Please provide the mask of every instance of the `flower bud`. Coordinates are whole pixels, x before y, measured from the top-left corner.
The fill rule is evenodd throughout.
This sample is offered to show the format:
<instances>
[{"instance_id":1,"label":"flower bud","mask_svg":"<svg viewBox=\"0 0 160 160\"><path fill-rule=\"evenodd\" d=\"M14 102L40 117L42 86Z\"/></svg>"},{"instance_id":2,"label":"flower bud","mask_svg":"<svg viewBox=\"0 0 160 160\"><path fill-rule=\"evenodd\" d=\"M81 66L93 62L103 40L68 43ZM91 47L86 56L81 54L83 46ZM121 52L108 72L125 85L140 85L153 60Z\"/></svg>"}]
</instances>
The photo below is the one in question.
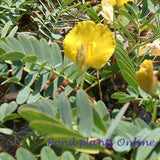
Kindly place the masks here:
<instances>
[{"instance_id":1,"label":"flower bud","mask_svg":"<svg viewBox=\"0 0 160 160\"><path fill-rule=\"evenodd\" d=\"M155 96L157 92L158 86L158 82L157 78L154 74L153 69L153 65L151 60L144 60L141 64L140 69L137 71L136 76L137 81L139 84L142 90L151 95L151 96Z\"/></svg>"}]
</instances>

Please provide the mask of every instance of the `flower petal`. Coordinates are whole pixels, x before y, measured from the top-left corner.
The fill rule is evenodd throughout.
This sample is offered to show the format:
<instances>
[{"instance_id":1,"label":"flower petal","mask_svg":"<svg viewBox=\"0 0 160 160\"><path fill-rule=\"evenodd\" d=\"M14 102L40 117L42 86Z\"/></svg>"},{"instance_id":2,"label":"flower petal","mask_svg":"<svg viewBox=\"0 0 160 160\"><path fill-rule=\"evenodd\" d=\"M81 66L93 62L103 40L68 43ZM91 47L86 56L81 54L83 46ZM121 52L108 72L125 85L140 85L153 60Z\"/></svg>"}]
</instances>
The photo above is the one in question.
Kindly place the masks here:
<instances>
[{"instance_id":1,"label":"flower petal","mask_svg":"<svg viewBox=\"0 0 160 160\"><path fill-rule=\"evenodd\" d=\"M88 42L92 40L90 39L93 38L89 35L93 35L94 31L95 24L91 21L85 21L78 23L69 33L65 38L63 43L64 45L64 52L68 58L69 58L73 61L76 62L76 56L79 49L79 45L83 43L85 43L87 45Z\"/></svg>"},{"instance_id":2,"label":"flower petal","mask_svg":"<svg viewBox=\"0 0 160 160\"><path fill-rule=\"evenodd\" d=\"M91 65L94 69L95 68L99 69L103 67L112 55L115 49L115 41L114 36L108 28L101 24L97 24L95 28L95 33L92 38L93 38L94 42L96 45L96 46L93 53L92 54L92 61Z\"/></svg>"},{"instance_id":3,"label":"flower petal","mask_svg":"<svg viewBox=\"0 0 160 160\"><path fill-rule=\"evenodd\" d=\"M113 36L111 31L108 28L101 24L95 24L94 22L90 21L84 21L77 24L69 33L65 38L64 41L64 52L68 58L69 58L73 61L76 62L77 53L79 52L80 46L84 46L83 45L87 47L87 52L85 60L85 66L91 66L98 69L102 68L112 55L114 51L115 47L115 41L114 36ZM83 57L82 54L81 57Z\"/></svg>"}]
</instances>

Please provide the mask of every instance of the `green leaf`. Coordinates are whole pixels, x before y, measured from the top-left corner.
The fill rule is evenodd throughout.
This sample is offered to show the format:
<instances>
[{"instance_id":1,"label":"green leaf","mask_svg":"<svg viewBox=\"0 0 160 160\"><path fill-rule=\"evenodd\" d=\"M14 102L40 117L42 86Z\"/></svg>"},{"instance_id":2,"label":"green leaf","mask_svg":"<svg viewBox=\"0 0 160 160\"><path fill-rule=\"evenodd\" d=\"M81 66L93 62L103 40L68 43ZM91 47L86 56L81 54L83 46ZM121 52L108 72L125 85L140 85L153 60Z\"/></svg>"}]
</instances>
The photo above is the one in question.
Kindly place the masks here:
<instances>
[{"instance_id":1,"label":"green leaf","mask_svg":"<svg viewBox=\"0 0 160 160\"><path fill-rule=\"evenodd\" d=\"M22 46L25 53L25 55L36 55L33 48L31 43L30 38L28 38L23 34L19 34L18 36L18 40Z\"/></svg>"},{"instance_id":2,"label":"green leaf","mask_svg":"<svg viewBox=\"0 0 160 160\"><path fill-rule=\"evenodd\" d=\"M160 137L160 128L157 128L153 130L150 134L143 142L146 142L145 145L141 144L142 145L138 147L135 153L135 160L146 159L152 151L156 145L159 141ZM147 144L148 142L148 146Z\"/></svg>"},{"instance_id":3,"label":"green leaf","mask_svg":"<svg viewBox=\"0 0 160 160\"><path fill-rule=\"evenodd\" d=\"M90 157L84 154L82 154L79 159L80 160L91 160L88 158Z\"/></svg>"},{"instance_id":4,"label":"green leaf","mask_svg":"<svg viewBox=\"0 0 160 160\"><path fill-rule=\"evenodd\" d=\"M9 73L8 67L6 63L4 62L0 62L0 75L8 75Z\"/></svg>"},{"instance_id":5,"label":"green leaf","mask_svg":"<svg viewBox=\"0 0 160 160\"><path fill-rule=\"evenodd\" d=\"M50 136L48 135L53 135L52 139L53 138L55 138L54 133L56 136L57 134L60 139L61 135L63 137L67 136L71 137L72 135L72 139L74 137L78 137L83 139L84 137L79 134L78 132L71 130L67 128L63 125L62 124L60 125L52 122L52 121L39 120L35 120L30 123L30 127L44 134Z\"/></svg>"},{"instance_id":6,"label":"green leaf","mask_svg":"<svg viewBox=\"0 0 160 160\"><path fill-rule=\"evenodd\" d=\"M44 39L43 38L38 41L37 39L32 36L27 36L23 34L19 34L18 37L18 41L16 38L10 37L5 38L6 42L6 43L3 41L0 42L0 48L1 48L7 52L10 52L5 55L4 53L4 57L0 58L0 61L3 61L4 59L8 59L8 57L7 55L11 52L13 52L14 53L12 57L10 57L10 60L23 60L23 62L30 62L34 63L37 58L37 61L42 63L45 61L46 61L48 66L51 67L57 67L55 68L59 71L61 68L60 66L58 67L55 66L62 64L62 57L61 52L59 47L56 43L52 43L52 44L53 45L49 46L47 41ZM15 56L19 54L19 56ZM23 53L23 57L21 54ZM27 57L24 56L25 54Z\"/></svg>"},{"instance_id":7,"label":"green leaf","mask_svg":"<svg viewBox=\"0 0 160 160\"><path fill-rule=\"evenodd\" d=\"M133 64L126 51L124 50L120 41L117 41L117 48L115 52L115 56L119 67L123 76L123 77L130 86L132 86L138 93L138 84L136 80L136 74Z\"/></svg>"},{"instance_id":8,"label":"green leaf","mask_svg":"<svg viewBox=\"0 0 160 160\"><path fill-rule=\"evenodd\" d=\"M14 77L10 77L12 78L9 78L1 83L1 85L4 85L5 83L18 82L18 78Z\"/></svg>"},{"instance_id":9,"label":"green leaf","mask_svg":"<svg viewBox=\"0 0 160 160\"><path fill-rule=\"evenodd\" d=\"M104 121L106 121L110 119L110 115L105 104L101 101L98 101L97 106L97 108L101 117Z\"/></svg>"},{"instance_id":10,"label":"green leaf","mask_svg":"<svg viewBox=\"0 0 160 160\"><path fill-rule=\"evenodd\" d=\"M28 104L25 104L18 109L20 110L25 108L30 109L35 109L40 112L44 113L53 117L55 117L55 115L58 109L58 101L57 103L58 99L56 102L56 97L54 97L54 101L49 99L42 99L37 102Z\"/></svg>"},{"instance_id":11,"label":"green leaf","mask_svg":"<svg viewBox=\"0 0 160 160\"><path fill-rule=\"evenodd\" d=\"M61 12L61 14L66 13L73 8L74 9L81 5L81 2L77 3L74 3L74 4L64 8ZM53 39L55 36L55 39L59 39L63 37L59 34L53 34ZM62 28L63 28L63 27L62 26Z\"/></svg>"},{"instance_id":12,"label":"green leaf","mask_svg":"<svg viewBox=\"0 0 160 160\"><path fill-rule=\"evenodd\" d=\"M1 32L2 32L1 37L2 39L2 37L6 37L7 34L11 25L12 25L12 22L10 21L8 21L3 28Z\"/></svg>"},{"instance_id":13,"label":"green leaf","mask_svg":"<svg viewBox=\"0 0 160 160\"><path fill-rule=\"evenodd\" d=\"M85 7L84 10L90 14L92 18L98 22L100 22L99 16L97 14L92 7L89 8Z\"/></svg>"},{"instance_id":14,"label":"green leaf","mask_svg":"<svg viewBox=\"0 0 160 160\"><path fill-rule=\"evenodd\" d=\"M12 72L13 76L17 77L19 81L21 80L23 71L23 66L21 61L14 61L12 62L12 66L13 74Z\"/></svg>"},{"instance_id":15,"label":"green leaf","mask_svg":"<svg viewBox=\"0 0 160 160\"><path fill-rule=\"evenodd\" d=\"M62 154L61 159L62 160L75 160L73 156L69 151L66 151Z\"/></svg>"},{"instance_id":16,"label":"green leaf","mask_svg":"<svg viewBox=\"0 0 160 160\"><path fill-rule=\"evenodd\" d=\"M134 96L127 96L129 97L125 97L118 100L120 101L117 102L122 103L126 103L132 101L136 99Z\"/></svg>"},{"instance_id":17,"label":"green leaf","mask_svg":"<svg viewBox=\"0 0 160 160\"><path fill-rule=\"evenodd\" d=\"M106 157L101 160L112 160L112 158L110 157ZM123 159L122 158L122 160L123 160Z\"/></svg>"},{"instance_id":18,"label":"green leaf","mask_svg":"<svg viewBox=\"0 0 160 160\"><path fill-rule=\"evenodd\" d=\"M34 69L30 72L29 73L25 78L25 83L24 81L25 85L26 86L31 86L35 80L38 74L38 69Z\"/></svg>"},{"instance_id":19,"label":"green leaf","mask_svg":"<svg viewBox=\"0 0 160 160\"><path fill-rule=\"evenodd\" d=\"M69 75L71 79L75 79L77 76L77 72L75 72L77 69L77 68L76 64L71 61L70 59L65 56L64 57L64 62L63 66L64 64L63 68L65 68L63 70L64 74L68 77ZM72 75L71 77L71 72L72 74L74 72L74 74L73 74Z\"/></svg>"},{"instance_id":20,"label":"green leaf","mask_svg":"<svg viewBox=\"0 0 160 160\"><path fill-rule=\"evenodd\" d=\"M37 57L33 55L30 55L26 56L22 59L23 63L30 62L28 63L33 63L37 61Z\"/></svg>"},{"instance_id":21,"label":"green leaf","mask_svg":"<svg viewBox=\"0 0 160 160\"><path fill-rule=\"evenodd\" d=\"M47 83L47 81L48 81L51 74L50 72L46 71L44 73L43 71L40 75L40 76L35 84L34 89L36 93L37 93L41 92L44 87Z\"/></svg>"},{"instance_id":22,"label":"green leaf","mask_svg":"<svg viewBox=\"0 0 160 160\"><path fill-rule=\"evenodd\" d=\"M137 92L133 87L129 86L127 88L127 92L132 96L138 98L138 93Z\"/></svg>"},{"instance_id":23,"label":"green leaf","mask_svg":"<svg viewBox=\"0 0 160 160\"><path fill-rule=\"evenodd\" d=\"M159 29L154 25L152 24L146 24L152 31L158 35L160 35Z\"/></svg>"},{"instance_id":24,"label":"green leaf","mask_svg":"<svg viewBox=\"0 0 160 160\"><path fill-rule=\"evenodd\" d=\"M68 99L63 91L59 96L59 109L61 118L64 124L70 128L72 128L72 115L71 106Z\"/></svg>"},{"instance_id":25,"label":"green leaf","mask_svg":"<svg viewBox=\"0 0 160 160\"><path fill-rule=\"evenodd\" d=\"M33 154L24 148L19 148L16 152L16 154L17 160L37 160Z\"/></svg>"},{"instance_id":26,"label":"green leaf","mask_svg":"<svg viewBox=\"0 0 160 160\"><path fill-rule=\"evenodd\" d=\"M136 44L136 41L135 40L127 29L118 21L117 20L118 25L122 28L123 32L128 36L129 39L130 37L130 41L131 39L133 43Z\"/></svg>"},{"instance_id":27,"label":"green leaf","mask_svg":"<svg viewBox=\"0 0 160 160\"><path fill-rule=\"evenodd\" d=\"M92 109L90 105L89 100L87 97L86 93L84 91L80 90L78 91L77 92L76 101L77 111L77 115L79 119L79 123L78 127L80 131L80 133L81 133L86 136L89 137L91 133L92 129L93 121Z\"/></svg>"},{"instance_id":28,"label":"green leaf","mask_svg":"<svg viewBox=\"0 0 160 160\"><path fill-rule=\"evenodd\" d=\"M148 2L149 1L145 0L143 1L142 12L141 14L140 17L141 20L146 17L146 16L148 12Z\"/></svg>"},{"instance_id":29,"label":"green leaf","mask_svg":"<svg viewBox=\"0 0 160 160\"><path fill-rule=\"evenodd\" d=\"M128 25L130 21L127 17L126 19L126 16L121 14L117 16L117 21L119 21L124 27Z\"/></svg>"},{"instance_id":30,"label":"green leaf","mask_svg":"<svg viewBox=\"0 0 160 160\"><path fill-rule=\"evenodd\" d=\"M74 150L81 152L95 153L99 153L99 152L104 150L104 148L99 142L99 144L95 141L93 140L89 141L89 138L80 137L80 135L74 135L70 134L70 136L68 133L68 135L64 133L63 134L53 133L54 134L47 135L45 139L47 142L48 140L48 146L52 145L65 148L65 149Z\"/></svg>"},{"instance_id":31,"label":"green leaf","mask_svg":"<svg viewBox=\"0 0 160 160\"><path fill-rule=\"evenodd\" d=\"M118 99L124 98L130 96L124 92L116 92L112 94L111 98Z\"/></svg>"},{"instance_id":32,"label":"green leaf","mask_svg":"<svg viewBox=\"0 0 160 160\"><path fill-rule=\"evenodd\" d=\"M61 127L62 123L56 119L52 117L49 115L45 114L42 112L32 108L23 108L21 107L18 111L20 115L24 118L29 121L40 120L50 121L51 122L57 124L55 125L60 125Z\"/></svg>"},{"instance_id":33,"label":"green leaf","mask_svg":"<svg viewBox=\"0 0 160 160\"><path fill-rule=\"evenodd\" d=\"M151 0L152 3L155 7L157 4L157 0Z\"/></svg>"},{"instance_id":34,"label":"green leaf","mask_svg":"<svg viewBox=\"0 0 160 160\"><path fill-rule=\"evenodd\" d=\"M116 135L124 137L126 140L130 140L133 141L135 136L136 135L137 135L139 131L142 131L133 124L126 121L120 121L114 132L115 135L116 133Z\"/></svg>"},{"instance_id":35,"label":"green leaf","mask_svg":"<svg viewBox=\"0 0 160 160\"><path fill-rule=\"evenodd\" d=\"M7 52L1 55L0 56L0 62L7 60L15 61L19 61L20 60L24 58L22 57L26 56L22 53L20 52Z\"/></svg>"},{"instance_id":36,"label":"green leaf","mask_svg":"<svg viewBox=\"0 0 160 160\"><path fill-rule=\"evenodd\" d=\"M15 160L12 156L7 153L3 152L1 153L0 154L0 160Z\"/></svg>"},{"instance_id":37,"label":"green leaf","mask_svg":"<svg viewBox=\"0 0 160 160\"><path fill-rule=\"evenodd\" d=\"M50 97L55 93L62 83L64 79L63 77L59 77L55 79L49 86L45 92L44 98L45 97L47 98Z\"/></svg>"},{"instance_id":38,"label":"green leaf","mask_svg":"<svg viewBox=\"0 0 160 160\"><path fill-rule=\"evenodd\" d=\"M66 95L68 95L72 92L74 88L76 88L77 83L76 82L74 83L69 84L67 87L65 87L64 93L65 91Z\"/></svg>"},{"instance_id":39,"label":"green leaf","mask_svg":"<svg viewBox=\"0 0 160 160\"><path fill-rule=\"evenodd\" d=\"M63 8L67 6L74 1L76 0L63 0L61 8L62 7Z\"/></svg>"},{"instance_id":40,"label":"green leaf","mask_svg":"<svg viewBox=\"0 0 160 160\"><path fill-rule=\"evenodd\" d=\"M8 103L10 104L4 103L2 104L0 108L0 121L1 121L7 116L14 112L17 108L17 106L16 102L12 101L14 102Z\"/></svg>"},{"instance_id":41,"label":"green leaf","mask_svg":"<svg viewBox=\"0 0 160 160\"><path fill-rule=\"evenodd\" d=\"M0 55L4 54L5 52L1 47L0 50Z\"/></svg>"},{"instance_id":42,"label":"green leaf","mask_svg":"<svg viewBox=\"0 0 160 160\"><path fill-rule=\"evenodd\" d=\"M145 92L139 87L138 88L138 89L140 96L144 98L145 99L151 96Z\"/></svg>"},{"instance_id":43,"label":"green leaf","mask_svg":"<svg viewBox=\"0 0 160 160\"><path fill-rule=\"evenodd\" d=\"M118 102L121 103L125 103L136 99L135 95L129 95L123 92L117 92L113 94L112 95L111 97L115 99L118 99Z\"/></svg>"},{"instance_id":44,"label":"green leaf","mask_svg":"<svg viewBox=\"0 0 160 160\"><path fill-rule=\"evenodd\" d=\"M113 145L113 149L117 152L129 152L131 149L131 145L129 144L130 145L126 145L126 143L127 139L124 137L117 135L119 136L114 137L114 141L117 142Z\"/></svg>"},{"instance_id":45,"label":"green leaf","mask_svg":"<svg viewBox=\"0 0 160 160\"><path fill-rule=\"evenodd\" d=\"M31 87L27 86L25 87L20 90L16 99L16 102L19 104L23 104L27 99L30 93L30 88Z\"/></svg>"},{"instance_id":46,"label":"green leaf","mask_svg":"<svg viewBox=\"0 0 160 160\"><path fill-rule=\"evenodd\" d=\"M131 3L128 5L131 5L137 15L139 14L139 6L135 3ZM124 5L126 5L125 3ZM130 10L129 9L129 11L130 11Z\"/></svg>"},{"instance_id":47,"label":"green leaf","mask_svg":"<svg viewBox=\"0 0 160 160\"><path fill-rule=\"evenodd\" d=\"M0 128L0 133L11 135L13 132L11 129L7 128Z\"/></svg>"},{"instance_id":48,"label":"green leaf","mask_svg":"<svg viewBox=\"0 0 160 160\"><path fill-rule=\"evenodd\" d=\"M34 51L35 56L38 58L39 62L43 62L47 60L46 58L45 60L45 54L44 56L45 53L43 51L39 41L34 37L31 37L28 39L31 43L31 45ZM47 45L46 48L48 47Z\"/></svg>"},{"instance_id":49,"label":"green leaf","mask_svg":"<svg viewBox=\"0 0 160 160\"><path fill-rule=\"evenodd\" d=\"M114 150L118 152L129 152L131 150L132 146L135 147L136 147L136 141L143 138L140 135L140 133L142 130L133 124L129 122L125 121L120 121L119 125L116 128L114 132L114 136L115 134L116 136L113 141L116 142L113 146ZM147 134L148 130L149 129L145 130L142 134L143 135Z\"/></svg>"},{"instance_id":50,"label":"green leaf","mask_svg":"<svg viewBox=\"0 0 160 160\"><path fill-rule=\"evenodd\" d=\"M126 3L125 5L124 3L125 8L129 9L127 10L132 14L130 14L124 10L119 10L119 12L127 17L134 25L138 30L138 26L134 20L134 18L135 18L138 19L138 15L137 17L138 14L134 8L133 9L133 5L132 7L131 5ZM134 17L133 19L132 17L133 16ZM131 15L132 15L132 16L131 16Z\"/></svg>"},{"instance_id":51,"label":"green leaf","mask_svg":"<svg viewBox=\"0 0 160 160\"><path fill-rule=\"evenodd\" d=\"M41 151L41 160L50 160L55 159L53 160L58 160L56 155L53 150L49 147L43 147Z\"/></svg>"},{"instance_id":52,"label":"green leaf","mask_svg":"<svg viewBox=\"0 0 160 160\"><path fill-rule=\"evenodd\" d=\"M129 105L129 103L127 103L124 105L123 106L119 112L116 116L115 119L114 119L109 127L106 135L105 138L108 138L108 140L118 125L121 119L121 118L125 112Z\"/></svg>"},{"instance_id":53,"label":"green leaf","mask_svg":"<svg viewBox=\"0 0 160 160\"><path fill-rule=\"evenodd\" d=\"M106 127L103 120L102 119L99 113L98 114L98 109L95 109L97 108L93 105L92 104L93 116L93 121L95 125L98 129L104 133L106 133L107 129L106 131Z\"/></svg>"},{"instance_id":54,"label":"green leaf","mask_svg":"<svg viewBox=\"0 0 160 160\"><path fill-rule=\"evenodd\" d=\"M50 51L51 49L50 54L50 58L51 58L49 62L49 63L51 67L56 68L57 71L60 71L62 66L59 66L57 65L63 64L62 63L62 56L59 46L55 43L54 42L51 46ZM55 67L57 66L58 66L59 67Z\"/></svg>"},{"instance_id":55,"label":"green leaf","mask_svg":"<svg viewBox=\"0 0 160 160\"><path fill-rule=\"evenodd\" d=\"M8 44L9 50L10 51L19 52L24 53L24 51L23 47L19 41L13 37L7 37L5 38L6 42L7 46Z\"/></svg>"},{"instance_id":56,"label":"green leaf","mask_svg":"<svg viewBox=\"0 0 160 160\"><path fill-rule=\"evenodd\" d=\"M18 26L15 26L10 32L8 35L8 37L12 37L15 36L16 33L18 29Z\"/></svg>"},{"instance_id":57,"label":"green leaf","mask_svg":"<svg viewBox=\"0 0 160 160\"><path fill-rule=\"evenodd\" d=\"M11 49L9 47L3 40L0 40L0 48L6 52L10 52ZM2 54L2 53L1 52L1 54Z\"/></svg>"},{"instance_id":58,"label":"green leaf","mask_svg":"<svg viewBox=\"0 0 160 160\"><path fill-rule=\"evenodd\" d=\"M27 103L31 103L35 102L39 100L41 95L39 94L41 93L34 92L30 94L28 98Z\"/></svg>"},{"instance_id":59,"label":"green leaf","mask_svg":"<svg viewBox=\"0 0 160 160\"><path fill-rule=\"evenodd\" d=\"M13 120L19 118L21 118L18 114L14 113L12 114L11 114L7 116L6 115L2 122L3 123L9 120Z\"/></svg>"},{"instance_id":60,"label":"green leaf","mask_svg":"<svg viewBox=\"0 0 160 160\"><path fill-rule=\"evenodd\" d=\"M160 149L160 144L157 144L153 151L152 151L150 156L149 157L150 160L155 160L153 159L158 160L160 156L160 151L159 153Z\"/></svg>"},{"instance_id":61,"label":"green leaf","mask_svg":"<svg viewBox=\"0 0 160 160\"><path fill-rule=\"evenodd\" d=\"M134 124L137 128L141 129L148 128L149 130L149 126L144 122L145 121L139 118L138 118L134 121Z\"/></svg>"}]
</instances>

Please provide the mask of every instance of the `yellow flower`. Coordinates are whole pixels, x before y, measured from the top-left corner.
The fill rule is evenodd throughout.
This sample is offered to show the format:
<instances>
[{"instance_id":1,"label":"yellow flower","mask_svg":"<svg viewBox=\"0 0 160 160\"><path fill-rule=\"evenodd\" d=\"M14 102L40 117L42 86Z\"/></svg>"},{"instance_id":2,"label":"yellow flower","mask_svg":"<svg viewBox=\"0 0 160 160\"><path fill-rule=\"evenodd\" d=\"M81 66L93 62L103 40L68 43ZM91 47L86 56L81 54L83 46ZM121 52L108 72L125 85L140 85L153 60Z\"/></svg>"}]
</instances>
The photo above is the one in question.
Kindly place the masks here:
<instances>
[{"instance_id":1,"label":"yellow flower","mask_svg":"<svg viewBox=\"0 0 160 160\"><path fill-rule=\"evenodd\" d=\"M107 1L105 3L108 4L106 3L110 3L113 7L116 6L119 8L123 8L124 10L124 6L123 5L128 2L131 1L133 2L135 0L103 0L101 1ZM103 3L105 2L101 2Z\"/></svg>"},{"instance_id":2,"label":"yellow flower","mask_svg":"<svg viewBox=\"0 0 160 160\"><path fill-rule=\"evenodd\" d=\"M101 24L95 24L94 22L90 21L85 21L78 23L69 33L65 38L63 43L64 45L64 51L65 55L73 61L76 62L78 67L80 71L84 71L86 69L90 66L94 68L99 69L103 67L112 55L114 51L115 47L115 39L111 32L108 28Z\"/></svg>"},{"instance_id":3,"label":"yellow flower","mask_svg":"<svg viewBox=\"0 0 160 160\"><path fill-rule=\"evenodd\" d=\"M113 13L114 13L113 9L114 7L118 8L125 9L124 4L125 3L127 3L129 1L134 1L132 0L102 0L101 3L102 7L102 11L100 12L101 14L106 20L109 25L112 25L109 27L113 28L112 24L114 20L113 17Z\"/></svg>"},{"instance_id":4,"label":"yellow flower","mask_svg":"<svg viewBox=\"0 0 160 160\"><path fill-rule=\"evenodd\" d=\"M101 1L102 7L103 12L101 12L102 16L108 21L106 22L110 24L113 23L113 6L111 5L112 4L107 1L107 0L103 0Z\"/></svg>"},{"instance_id":5,"label":"yellow flower","mask_svg":"<svg viewBox=\"0 0 160 160\"><path fill-rule=\"evenodd\" d=\"M116 0L116 2L117 7L119 8L123 8L124 10L124 4L130 1L134 2L133 1L135 0ZM111 1L115 1L115 0L109 0Z\"/></svg>"},{"instance_id":6,"label":"yellow flower","mask_svg":"<svg viewBox=\"0 0 160 160\"><path fill-rule=\"evenodd\" d=\"M157 78L154 74L153 71L153 65L151 60L144 60L141 64L140 68L137 72L136 74L136 78L140 86L145 92L151 94L149 95L155 96L157 92L158 83Z\"/></svg>"}]
</instances>

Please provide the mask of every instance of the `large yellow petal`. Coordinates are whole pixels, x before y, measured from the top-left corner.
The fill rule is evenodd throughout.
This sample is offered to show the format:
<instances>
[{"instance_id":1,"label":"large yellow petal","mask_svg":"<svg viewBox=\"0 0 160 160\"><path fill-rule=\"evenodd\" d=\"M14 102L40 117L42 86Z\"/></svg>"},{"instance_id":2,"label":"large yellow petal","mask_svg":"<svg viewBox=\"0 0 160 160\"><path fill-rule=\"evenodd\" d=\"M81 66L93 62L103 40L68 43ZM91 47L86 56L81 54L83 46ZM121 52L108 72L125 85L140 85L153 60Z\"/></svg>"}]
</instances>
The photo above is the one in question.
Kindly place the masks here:
<instances>
[{"instance_id":1,"label":"large yellow petal","mask_svg":"<svg viewBox=\"0 0 160 160\"><path fill-rule=\"evenodd\" d=\"M68 58L69 58L73 61L76 62L76 56L79 49L79 45L83 43L87 45L90 40L91 42L92 36L90 36L94 34L94 30L95 24L91 21L84 21L79 23L67 34L67 36L65 38L63 43L64 47L64 52Z\"/></svg>"},{"instance_id":2,"label":"large yellow petal","mask_svg":"<svg viewBox=\"0 0 160 160\"><path fill-rule=\"evenodd\" d=\"M69 33L65 38L64 41L64 52L68 58L75 62L80 62L80 66L83 64L86 66L91 66L98 69L103 67L105 64L109 59L113 53L115 48L115 40L110 30L103 25L101 24L95 24L94 22L90 21L84 21L77 24ZM85 56L85 61L86 62L82 63L82 61L84 58ZM84 53L84 51L87 50L87 53ZM80 53L81 50L83 53Z\"/></svg>"},{"instance_id":3,"label":"large yellow petal","mask_svg":"<svg viewBox=\"0 0 160 160\"><path fill-rule=\"evenodd\" d=\"M113 35L109 29L103 25L101 24L97 24L95 28L95 34L93 36L94 44L95 42L96 46L93 53L92 54L92 61L91 65L94 69L95 68L99 69L103 67L112 55L115 49L115 39Z\"/></svg>"}]
</instances>

